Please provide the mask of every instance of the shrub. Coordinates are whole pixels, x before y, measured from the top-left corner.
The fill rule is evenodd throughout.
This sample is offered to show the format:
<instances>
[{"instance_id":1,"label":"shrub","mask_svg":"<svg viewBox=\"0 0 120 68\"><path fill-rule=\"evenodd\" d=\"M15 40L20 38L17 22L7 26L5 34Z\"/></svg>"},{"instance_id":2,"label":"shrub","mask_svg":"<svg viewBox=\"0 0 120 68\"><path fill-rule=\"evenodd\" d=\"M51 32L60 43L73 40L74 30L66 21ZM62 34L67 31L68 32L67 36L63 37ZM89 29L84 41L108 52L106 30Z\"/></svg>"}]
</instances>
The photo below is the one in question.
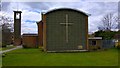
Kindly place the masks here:
<instances>
[{"instance_id":1,"label":"shrub","mask_svg":"<svg viewBox=\"0 0 120 68\"><path fill-rule=\"evenodd\" d=\"M117 48L120 49L120 45L118 45Z\"/></svg>"},{"instance_id":2,"label":"shrub","mask_svg":"<svg viewBox=\"0 0 120 68\"><path fill-rule=\"evenodd\" d=\"M101 49L100 45L99 47L98 45L98 49Z\"/></svg>"},{"instance_id":3,"label":"shrub","mask_svg":"<svg viewBox=\"0 0 120 68\"><path fill-rule=\"evenodd\" d=\"M29 48L25 45L22 45L24 49L25 48Z\"/></svg>"},{"instance_id":4,"label":"shrub","mask_svg":"<svg viewBox=\"0 0 120 68\"><path fill-rule=\"evenodd\" d=\"M4 53L3 52L2 57L4 57L8 54Z\"/></svg>"},{"instance_id":5,"label":"shrub","mask_svg":"<svg viewBox=\"0 0 120 68\"><path fill-rule=\"evenodd\" d=\"M90 48L90 50L97 50L98 49L97 46L95 46L91 45Z\"/></svg>"},{"instance_id":6,"label":"shrub","mask_svg":"<svg viewBox=\"0 0 120 68\"><path fill-rule=\"evenodd\" d=\"M2 42L2 47L6 47L7 44L3 43Z\"/></svg>"}]
</instances>

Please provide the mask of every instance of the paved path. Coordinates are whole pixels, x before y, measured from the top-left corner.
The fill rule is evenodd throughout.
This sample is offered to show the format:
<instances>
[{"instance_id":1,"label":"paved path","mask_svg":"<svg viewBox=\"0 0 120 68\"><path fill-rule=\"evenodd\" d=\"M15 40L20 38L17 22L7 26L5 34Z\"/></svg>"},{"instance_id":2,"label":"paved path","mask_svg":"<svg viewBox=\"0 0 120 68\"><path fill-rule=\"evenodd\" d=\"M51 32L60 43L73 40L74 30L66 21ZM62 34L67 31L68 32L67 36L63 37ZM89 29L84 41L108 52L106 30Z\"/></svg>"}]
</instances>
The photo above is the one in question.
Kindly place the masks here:
<instances>
[{"instance_id":1,"label":"paved path","mask_svg":"<svg viewBox=\"0 0 120 68\"><path fill-rule=\"evenodd\" d=\"M21 48L22 48L22 46L18 46L16 47L11 49L0 51L0 54L8 52L14 50Z\"/></svg>"}]
</instances>

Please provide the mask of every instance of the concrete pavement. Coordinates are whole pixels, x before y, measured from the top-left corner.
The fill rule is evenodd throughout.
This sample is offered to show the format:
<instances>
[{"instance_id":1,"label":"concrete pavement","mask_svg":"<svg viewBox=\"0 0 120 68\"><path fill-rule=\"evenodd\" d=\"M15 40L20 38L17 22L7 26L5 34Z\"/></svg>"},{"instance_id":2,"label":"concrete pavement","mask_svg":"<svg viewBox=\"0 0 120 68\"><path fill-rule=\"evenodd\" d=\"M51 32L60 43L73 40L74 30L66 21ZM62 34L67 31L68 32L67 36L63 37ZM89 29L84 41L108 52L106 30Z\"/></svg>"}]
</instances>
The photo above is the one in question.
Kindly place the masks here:
<instances>
[{"instance_id":1,"label":"concrete pavement","mask_svg":"<svg viewBox=\"0 0 120 68\"><path fill-rule=\"evenodd\" d=\"M14 50L18 49L23 48L22 46L18 46L16 47L11 49L0 51L0 54L8 52Z\"/></svg>"}]
</instances>

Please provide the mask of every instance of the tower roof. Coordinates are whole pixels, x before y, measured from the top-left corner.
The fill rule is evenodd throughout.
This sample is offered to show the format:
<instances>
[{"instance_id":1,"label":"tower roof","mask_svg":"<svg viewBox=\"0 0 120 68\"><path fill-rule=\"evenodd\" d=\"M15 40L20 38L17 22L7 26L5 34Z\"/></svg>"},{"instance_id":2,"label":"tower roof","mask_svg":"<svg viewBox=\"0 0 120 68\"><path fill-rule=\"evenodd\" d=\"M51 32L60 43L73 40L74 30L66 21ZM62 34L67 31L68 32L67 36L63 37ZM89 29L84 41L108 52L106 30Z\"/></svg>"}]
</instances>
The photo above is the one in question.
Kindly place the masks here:
<instances>
[{"instance_id":1,"label":"tower roof","mask_svg":"<svg viewBox=\"0 0 120 68\"><path fill-rule=\"evenodd\" d=\"M22 11L12 11L18 13L22 13Z\"/></svg>"}]
</instances>

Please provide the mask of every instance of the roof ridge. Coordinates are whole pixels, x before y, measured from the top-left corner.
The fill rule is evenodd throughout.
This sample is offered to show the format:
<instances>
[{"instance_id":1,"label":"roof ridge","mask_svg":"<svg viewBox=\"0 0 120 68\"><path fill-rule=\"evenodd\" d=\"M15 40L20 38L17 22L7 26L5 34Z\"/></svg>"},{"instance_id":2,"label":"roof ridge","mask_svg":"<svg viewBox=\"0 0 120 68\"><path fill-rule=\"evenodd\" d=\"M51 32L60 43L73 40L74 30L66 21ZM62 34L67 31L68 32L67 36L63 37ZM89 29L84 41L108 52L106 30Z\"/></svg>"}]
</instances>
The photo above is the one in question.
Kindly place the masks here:
<instances>
[{"instance_id":1,"label":"roof ridge","mask_svg":"<svg viewBox=\"0 0 120 68\"><path fill-rule=\"evenodd\" d=\"M54 8L56 9L51 9L45 12L46 11L42 12L42 13L46 14L52 11L63 9L74 10L82 13L88 16L92 15L87 13L86 13L80 10L73 8Z\"/></svg>"}]
</instances>

